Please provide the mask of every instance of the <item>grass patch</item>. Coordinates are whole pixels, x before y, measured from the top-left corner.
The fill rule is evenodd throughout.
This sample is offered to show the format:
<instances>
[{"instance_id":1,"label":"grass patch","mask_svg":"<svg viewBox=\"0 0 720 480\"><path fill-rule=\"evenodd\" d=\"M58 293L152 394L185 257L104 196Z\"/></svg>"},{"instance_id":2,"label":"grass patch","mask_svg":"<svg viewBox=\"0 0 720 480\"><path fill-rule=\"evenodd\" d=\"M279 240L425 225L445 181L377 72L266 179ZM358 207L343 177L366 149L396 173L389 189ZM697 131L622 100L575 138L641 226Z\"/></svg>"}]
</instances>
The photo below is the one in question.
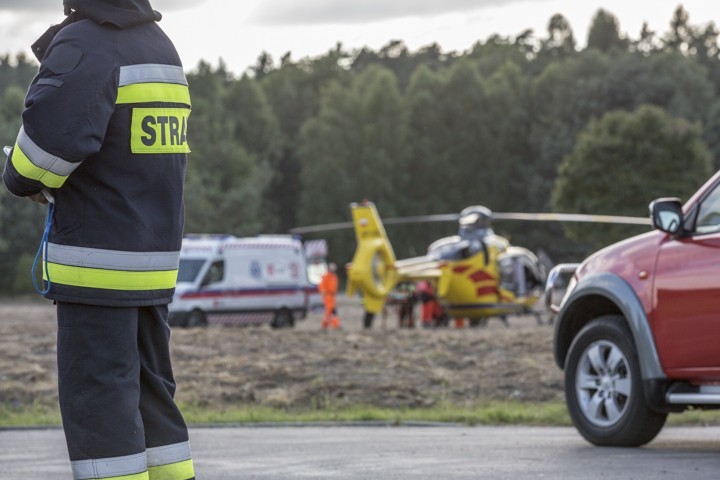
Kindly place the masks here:
<instances>
[{"instance_id":1,"label":"grass patch","mask_svg":"<svg viewBox=\"0 0 720 480\"><path fill-rule=\"evenodd\" d=\"M380 422L398 425L420 422L439 422L469 425L511 425L566 426L572 425L564 404L560 402L538 403L512 402L487 402L468 407L449 404L438 405L430 408L396 409L356 406L328 409L291 410L279 408L252 406L217 408L210 408L186 404L180 406L188 424L235 424L341 422ZM38 405L18 407L0 403L0 427L35 426L57 426L61 423L59 409ZM670 415L667 424L673 426L720 425L720 411L691 410L680 414Z\"/></svg>"},{"instance_id":2,"label":"grass patch","mask_svg":"<svg viewBox=\"0 0 720 480\"><path fill-rule=\"evenodd\" d=\"M291 410L279 408L252 406L217 408L210 408L186 404L180 406L188 424L236 424L281 423L344 422L383 422L398 425L415 422L445 422L472 425L509 425L513 424L534 425L570 425L563 403L545 403L535 404L515 402L489 402L470 407L464 407L448 404L439 405L431 408L405 409L394 409L358 406L328 409ZM0 405L0 427L57 425L61 423L58 409L39 406L28 406L16 407L8 405Z\"/></svg>"},{"instance_id":3,"label":"grass patch","mask_svg":"<svg viewBox=\"0 0 720 480\"><path fill-rule=\"evenodd\" d=\"M404 409L393 409L359 406L319 410L309 410L299 411L252 406L209 411L200 407L189 405L182 406L183 413L188 423L211 423L215 424L232 423L295 423L318 422L382 422L400 425L415 422L442 422L472 425L509 425L513 424L532 425L571 425L563 403L546 403L532 404L516 402L490 402L470 407L463 407L449 404L445 404L428 408Z\"/></svg>"},{"instance_id":4,"label":"grass patch","mask_svg":"<svg viewBox=\"0 0 720 480\"><path fill-rule=\"evenodd\" d=\"M674 426L715 426L720 425L720 410L700 410L694 409L692 410L688 410L680 414L673 414L669 415L667 425Z\"/></svg>"},{"instance_id":5,"label":"grass patch","mask_svg":"<svg viewBox=\"0 0 720 480\"><path fill-rule=\"evenodd\" d=\"M56 407L50 407L37 405L25 406L16 406L5 404L0 404L0 427L35 426L56 426L61 424L60 410Z\"/></svg>"}]
</instances>

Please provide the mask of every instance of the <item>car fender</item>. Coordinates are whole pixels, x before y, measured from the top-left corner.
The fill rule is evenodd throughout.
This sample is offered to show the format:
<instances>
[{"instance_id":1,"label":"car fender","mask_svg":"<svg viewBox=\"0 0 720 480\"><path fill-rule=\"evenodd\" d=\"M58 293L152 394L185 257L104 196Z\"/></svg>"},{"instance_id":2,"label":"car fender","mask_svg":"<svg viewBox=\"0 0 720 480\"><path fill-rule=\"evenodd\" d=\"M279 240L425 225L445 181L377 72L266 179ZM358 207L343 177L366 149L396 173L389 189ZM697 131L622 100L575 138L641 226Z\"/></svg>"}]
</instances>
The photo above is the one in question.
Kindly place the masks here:
<instances>
[{"instance_id":1,"label":"car fender","mask_svg":"<svg viewBox=\"0 0 720 480\"><path fill-rule=\"evenodd\" d=\"M555 322L554 347L555 362L564 369L565 358L575 335L591 320L602 315L613 314L620 314L625 318L632 333L639 358L643 380L665 380L666 375L662 368L650 326L642 304L632 287L622 278L608 271L584 276L567 295L563 302Z\"/></svg>"}]
</instances>

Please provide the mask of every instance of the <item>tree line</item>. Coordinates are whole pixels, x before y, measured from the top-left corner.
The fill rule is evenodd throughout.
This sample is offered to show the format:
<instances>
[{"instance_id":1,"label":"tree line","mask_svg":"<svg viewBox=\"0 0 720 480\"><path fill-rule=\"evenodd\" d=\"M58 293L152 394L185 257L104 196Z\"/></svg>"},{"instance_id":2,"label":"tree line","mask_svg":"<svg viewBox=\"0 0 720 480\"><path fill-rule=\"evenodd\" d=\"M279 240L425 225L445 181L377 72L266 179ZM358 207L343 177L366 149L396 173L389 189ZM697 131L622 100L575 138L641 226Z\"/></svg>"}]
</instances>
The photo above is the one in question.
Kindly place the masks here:
<instances>
[{"instance_id":1,"label":"tree line","mask_svg":"<svg viewBox=\"0 0 720 480\"><path fill-rule=\"evenodd\" d=\"M482 204L496 211L593 213L646 216L648 202L659 196L688 197L720 164L720 48L715 24L694 25L683 7L675 9L666 32L653 32L645 25L635 38L622 33L617 17L601 9L595 15L582 50L568 21L560 13L550 18L546 32L538 36L529 30L513 37L492 36L463 52L444 52L436 43L412 52L400 41L391 41L377 52L368 48L350 51L338 44L319 57L294 60L289 52L277 61L265 53L241 76L230 72L222 61L215 67L203 60L187 73L193 104L189 133L190 157L186 181L186 232L227 232L240 236L286 232L292 227L349 220L348 204L370 198L384 217L458 212L467 205ZM0 292L27 291L31 261L42 230L43 208L0 193ZM546 251L553 260L577 260L593 249L638 231L634 228L503 223L495 228L518 244ZM0 143L12 146L17 135L25 90L38 66L22 54L0 58ZM388 228L398 256L422 254L430 242L457 229L454 225L424 225ZM350 260L354 246L353 232L330 232L314 236L329 238L332 259L341 264Z\"/></svg>"}]
</instances>

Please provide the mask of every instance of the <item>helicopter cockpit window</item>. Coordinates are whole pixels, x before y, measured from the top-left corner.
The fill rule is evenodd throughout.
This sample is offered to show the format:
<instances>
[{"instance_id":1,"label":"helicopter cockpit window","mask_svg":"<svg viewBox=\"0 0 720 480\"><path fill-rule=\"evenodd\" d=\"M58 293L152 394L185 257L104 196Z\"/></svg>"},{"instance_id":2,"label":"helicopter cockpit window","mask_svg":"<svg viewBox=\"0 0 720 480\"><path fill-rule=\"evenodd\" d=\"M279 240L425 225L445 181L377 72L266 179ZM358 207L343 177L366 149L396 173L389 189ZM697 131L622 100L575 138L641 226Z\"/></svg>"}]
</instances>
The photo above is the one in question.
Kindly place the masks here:
<instances>
[{"instance_id":1,"label":"helicopter cockpit window","mask_svg":"<svg viewBox=\"0 0 720 480\"><path fill-rule=\"evenodd\" d=\"M703 201L700 207L695 228L696 232L702 234L716 232L720 231L720 187L716 187Z\"/></svg>"}]
</instances>

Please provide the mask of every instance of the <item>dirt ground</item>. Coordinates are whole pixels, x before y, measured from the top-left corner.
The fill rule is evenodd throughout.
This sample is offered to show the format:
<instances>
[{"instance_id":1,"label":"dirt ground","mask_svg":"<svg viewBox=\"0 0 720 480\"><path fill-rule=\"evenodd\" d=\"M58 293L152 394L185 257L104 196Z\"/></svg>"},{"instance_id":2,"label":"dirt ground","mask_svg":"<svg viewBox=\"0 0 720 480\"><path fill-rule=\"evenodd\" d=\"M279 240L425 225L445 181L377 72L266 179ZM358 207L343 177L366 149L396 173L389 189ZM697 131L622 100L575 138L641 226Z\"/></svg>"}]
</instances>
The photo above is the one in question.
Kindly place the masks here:
<instances>
[{"instance_id":1,"label":"dirt ground","mask_svg":"<svg viewBox=\"0 0 720 480\"><path fill-rule=\"evenodd\" d=\"M377 318L371 330L362 330L362 311L357 300L341 297L338 304L343 328L338 331L321 331L319 314L312 314L293 329L273 330L268 327L213 326L193 329L173 329L172 348L178 400L213 407L257 405L304 409L358 405L399 408L429 406L445 401L458 405L472 405L485 400L509 400L547 401L562 399L562 376L552 359L552 326L538 325L534 317L512 317L508 328L495 318L481 328L398 329L395 308L390 306L386 319ZM22 405L35 404L53 406L57 403L55 347L56 329L54 307L48 302L28 302L0 300L0 404Z\"/></svg>"}]
</instances>

